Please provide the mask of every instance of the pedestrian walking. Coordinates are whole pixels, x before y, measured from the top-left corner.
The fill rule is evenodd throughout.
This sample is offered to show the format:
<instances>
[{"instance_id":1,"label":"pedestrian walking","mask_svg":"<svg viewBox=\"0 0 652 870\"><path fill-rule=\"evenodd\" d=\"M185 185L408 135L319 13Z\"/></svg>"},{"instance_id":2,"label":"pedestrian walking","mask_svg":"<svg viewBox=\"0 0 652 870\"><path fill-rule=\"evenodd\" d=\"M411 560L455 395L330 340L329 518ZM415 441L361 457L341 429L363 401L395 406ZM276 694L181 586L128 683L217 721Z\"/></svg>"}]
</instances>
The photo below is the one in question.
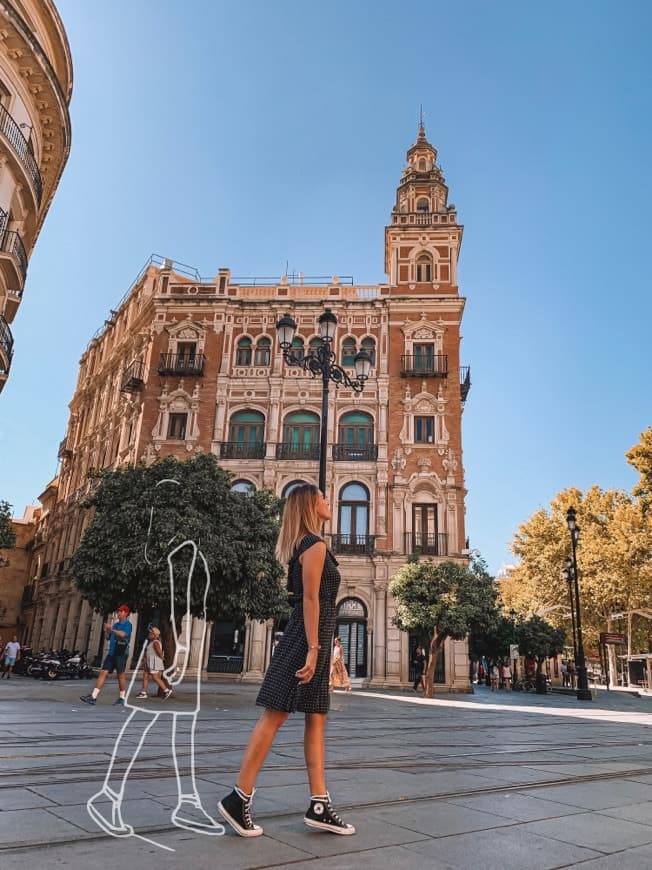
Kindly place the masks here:
<instances>
[{"instance_id":1,"label":"pedestrian walking","mask_svg":"<svg viewBox=\"0 0 652 870\"><path fill-rule=\"evenodd\" d=\"M336 601L340 580L337 563L319 533L323 524L331 516L328 502L316 486L305 483L292 490L287 499L276 551L280 562L288 562L288 586L293 596L293 612L263 681L256 703L266 708L251 733L234 790L217 804L220 814L241 837L261 836L263 829L252 821L251 811L256 779L278 731L292 711L305 713L304 751L310 788L310 803L303 820L310 827L345 835L355 834L355 827L343 821L334 809L326 787L324 763L324 734L330 698L329 691L330 654L336 619Z\"/></svg>"},{"instance_id":2,"label":"pedestrian walking","mask_svg":"<svg viewBox=\"0 0 652 870\"><path fill-rule=\"evenodd\" d=\"M13 668L16 662L20 657L21 647L16 635L14 635L12 641L8 642L4 648L4 665L2 673L2 678L10 679Z\"/></svg>"},{"instance_id":3,"label":"pedestrian walking","mask_svg":"<svg viewBox=\"0 0 652 870\"><path fill-rule=\"evenodd\" d=\"M419 685L425 693L425 680L426 658L423 647L417 646L413 656L412 664L413 664L415 678L413 685L413 690L418 692Z\"/></svg>"},{"instance_id":4,"label":"pedestrian walking","mask_svg":"<svg viewBox=\"0 0 652 870\"><path fill-rule=\"evenodd\" d=\"M154 626L148 629L148 639L145 651L145 659L143 669L143 680L141 692L136 697L139 699L145 699L149 696L147 692L150 676L163 692L163 699L166 700L173 694L172 689L167 686L161 675L164 668L163 650L160 639L160 632L159 628Z\"/></svg>"},{"instance_id":5,"label":"pedestrian walking","mask_svg":"<svg viewBox=\"0 0 652 870\"><path fill-rule=\"evenodd\" d=\"M104 624L105 639L109 640L108 652L104 660L96 685L90 694L80 696L80 700L94 706L108 675L115 670L117 675L119 690L119 698L114 702L114 706L124 706L126 694L126 680L125 673L129 650L129 645L133 627L128 618L131 609L125 603L118 608L118 620L112 625Z\"/></svg>"},{"instance_id":6,"label":"pedestrian walking","mask_svg":"<svg viewBox=\"0 0 652 870\"><path fill-rule=\"evenodd\" d=\"M511 668L509 664L505 664L503 667L503 675L504 687L506 691L511 691L512 687L512 677Z\"/></svg>"},{"instance_id":7,"label":"pedestrian walking","mask_svg":"<svg viewBox=\"0 0 652 870\"><path fill-rule=\"evenodd\" d=\"M497 691L499 687L499 681L500 677L498 665L495 664L491 666L490 677L491 675L491 691Z\"/></svg>"},{"instance_id":8,"label":"pedestrian walking","mask_svg":"<svg viewBox=\"0 0 652 870\"><path fill-rule=\"evenodd\" d=\"M575 688L576 669L573 661L569 659L567 666L567 675L569 687Z\"/></svg>"},{"instance_id":9,"label":"pedestrian walking","mask_svg":"<svg viewBox=\"0 0 652 870\"><path fill-rule=\"evenodd\" d=\"M331 689L338 688L344 688L347 692L351 692L351 686L349 676L343 660L343 650L340 638L335 636L333 644L333 650L330 674L330 685Z\"/></svg>"}]
</instances>

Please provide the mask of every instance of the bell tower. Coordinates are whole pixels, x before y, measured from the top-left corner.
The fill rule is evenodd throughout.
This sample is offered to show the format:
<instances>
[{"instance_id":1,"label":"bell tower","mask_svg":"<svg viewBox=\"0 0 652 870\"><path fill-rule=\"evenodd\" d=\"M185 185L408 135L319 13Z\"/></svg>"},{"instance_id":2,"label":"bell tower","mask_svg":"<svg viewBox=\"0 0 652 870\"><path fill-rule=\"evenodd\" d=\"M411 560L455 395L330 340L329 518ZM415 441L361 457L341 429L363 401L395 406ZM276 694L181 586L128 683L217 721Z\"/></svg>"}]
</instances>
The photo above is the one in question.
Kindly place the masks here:
<instances>
[{"instance_id":1,"label":"bell tower","mask_svg":"<svg viewBox=\"0 0 652 870\"><path fill-rule=\"evenodd\" d=\"M385 268L391 288L391 295L457 295L457 264L463 229L457 222L455 206L448 203L448 189L441 169L437 164L437 150L427 141L424 123L420 120L416 142L407 150L407 165L403 170L389 226L385 229Z\"/></svg>"}]
</instances>

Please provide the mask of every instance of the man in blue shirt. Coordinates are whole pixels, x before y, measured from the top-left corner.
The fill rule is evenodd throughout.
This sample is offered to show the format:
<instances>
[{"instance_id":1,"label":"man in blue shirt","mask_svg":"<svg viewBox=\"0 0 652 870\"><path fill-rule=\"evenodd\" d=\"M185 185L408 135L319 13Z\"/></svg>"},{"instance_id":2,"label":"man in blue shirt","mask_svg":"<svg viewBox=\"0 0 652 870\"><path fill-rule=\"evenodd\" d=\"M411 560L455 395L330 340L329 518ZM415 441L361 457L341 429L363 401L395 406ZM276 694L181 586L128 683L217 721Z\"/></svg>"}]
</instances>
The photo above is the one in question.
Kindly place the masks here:
<instances>
[{"instance_id":1,"label":"man in blue shirt","mask_svg":"<svg viewBox=\"0 0 652 870\"><path fill-rule=\"evenodd\" d=\"M109 640L108 652L105 658L95 687L91 693L80 697L83 702L94 706L109 673L116 671L120 691L119 698L114 702L114 706L125 706L126 680L125 673L129 650L129 644L133 627L128 618L131 609L125 603L118 608L118 620L112 625L104 624L105 639Z\"/></svg>"}]
</instances>

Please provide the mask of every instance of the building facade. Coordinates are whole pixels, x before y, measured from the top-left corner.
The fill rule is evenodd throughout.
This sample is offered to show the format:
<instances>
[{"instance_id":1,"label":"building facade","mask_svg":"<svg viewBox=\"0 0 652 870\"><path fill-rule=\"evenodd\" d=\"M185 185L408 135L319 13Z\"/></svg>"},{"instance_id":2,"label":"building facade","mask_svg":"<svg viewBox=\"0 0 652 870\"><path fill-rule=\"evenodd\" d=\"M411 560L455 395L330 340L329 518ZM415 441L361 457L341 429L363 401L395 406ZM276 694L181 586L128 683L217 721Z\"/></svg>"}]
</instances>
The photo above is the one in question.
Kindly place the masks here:
<instances>
[{"instance_id":1,"label":"building facade","mask_svg":"<svg viewBox=\"0 0 652 870\"><path fill-rule=\"evenodd\" d=\"M341 388L330 391L327 492L334 516L326 531L342 572L337 630L351 677L368 686L398 686L409 684L411 652L417 641L394 627L389 581L411 552L441 560L466 560L461 415L470 384L469 370L460 366L460 325L465 302L457 286L457 265L462 233L434 150L420 125L417 141L409 150L384 242L388 283L363 287L343 279L282 278L276 281L243 281L221 268L211 282L184 273L170 261L151 262L83 353L66 436L60 447L61 469L44 516L48 524L34 576L39 576L32 642L36 646L86 646L92 654L100 638L101 616L92 614L72 587L67 567L88 520L81 504L88 490L87 471L171 455L188 458L198 451L215 453L238 489L266 488L283 497L298 482L318 479L321 381L283 361L274 324L289 311L298 325L293 351L304 354L319 341L317 318L328 306L339 318L334 347L339 363L353 373L354 355L362 347L373 357L371 375L362 394ZM194 664L210 673L232 673L243 679L260 680L269 661L275 634L283 625L215 623L205 661ZM436 669L436 686L449 691L469 689L467 642L448 641Z\"/></svg>"},{"instance_id":2,"label":"building facade","mask_svg":"<svg viewBox=\"0 0 652 870\"><path fill-rule=\"evenodd\" d=\"M14 341L10 326L21 303L29 259L68 158L71 140L69 106L72 89L72 65L69 44L61 21L52 0L0 0L0 393L8 378L12 361Z\"/></svg>"}]
</instances>

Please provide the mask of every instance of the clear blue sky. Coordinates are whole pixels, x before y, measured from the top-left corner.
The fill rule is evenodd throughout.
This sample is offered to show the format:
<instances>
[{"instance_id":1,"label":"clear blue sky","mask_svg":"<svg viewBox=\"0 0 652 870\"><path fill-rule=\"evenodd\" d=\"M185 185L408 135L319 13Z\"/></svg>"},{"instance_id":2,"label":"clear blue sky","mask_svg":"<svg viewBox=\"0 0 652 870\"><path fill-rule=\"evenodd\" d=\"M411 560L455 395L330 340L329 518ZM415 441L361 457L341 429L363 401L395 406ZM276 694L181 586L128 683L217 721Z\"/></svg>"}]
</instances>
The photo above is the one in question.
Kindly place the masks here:
<instances>
[{"instance_id":1,"label":"clear blue sky","mask_svg":"<svg viewBox=\"0 0 652 870\"><path fill-rule=\"evenodd\" d=\"M121 0L111 3L57 0L72 48L75 72L72 155L31 261L23 303L14 324L16 348L11 376L0 399L0 496L12 502L18 516L52 478L83 349L152 251L194 265L207 277L223 265L242 275L281 274L288 265L307 274L352 274L360 284L383 281L383 236L408 146L414 141L420 102L465 231L459 274L466 301L462 363L471 365L473 384L464 417L468 534L496 571L509 558L509 543L518 524L567 485L631 488L636 478L623 456L651 421L649 387L651 179L651 65L649 45L652 5L646 2L413 2L228 2L194 0Z\"/></svg>"}]
</instances>

